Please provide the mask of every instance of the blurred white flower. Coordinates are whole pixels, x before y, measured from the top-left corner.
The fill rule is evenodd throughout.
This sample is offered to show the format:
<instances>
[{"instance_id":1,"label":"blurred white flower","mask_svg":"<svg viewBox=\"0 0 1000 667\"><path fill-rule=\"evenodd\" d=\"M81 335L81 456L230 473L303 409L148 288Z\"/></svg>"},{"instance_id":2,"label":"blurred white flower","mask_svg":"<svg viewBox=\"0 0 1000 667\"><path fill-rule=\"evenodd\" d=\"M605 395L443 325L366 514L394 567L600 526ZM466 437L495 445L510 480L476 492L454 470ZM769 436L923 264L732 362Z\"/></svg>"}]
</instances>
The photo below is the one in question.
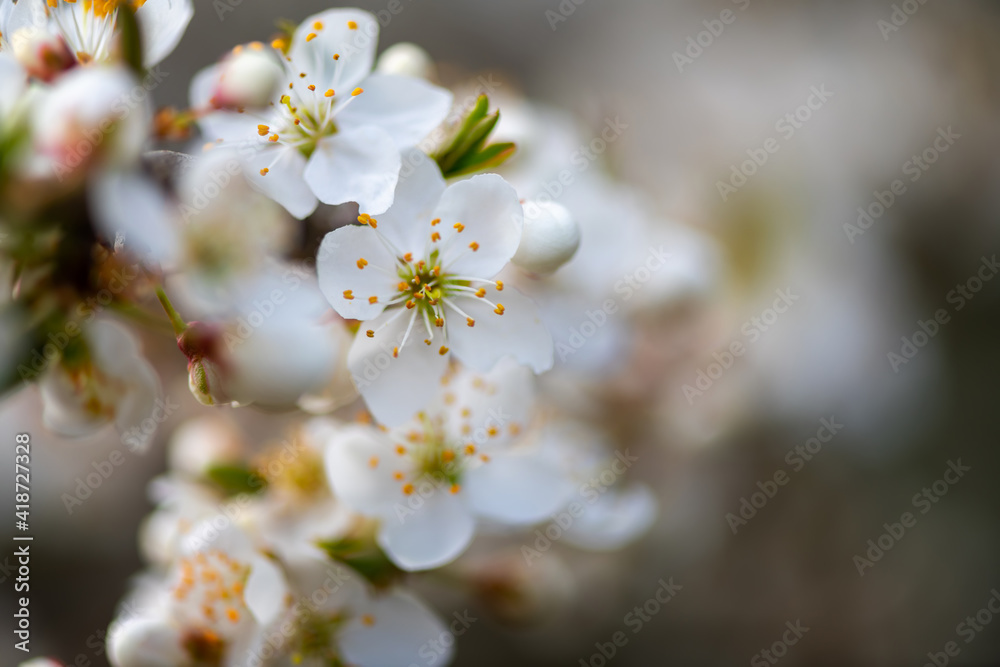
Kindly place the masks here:
<instances>
[{"instance_id":1,"label":"blurred white flower","mask_svg":"<svg viewBox=\"0 0 1000 667\"><path fill-rule=\"evenodd\" d=\"M72 339L60 356L40 377L39 384L43 405L43 421L46 427L63 436L80 437L92 434L113 423L124 438L131 433L136 438L130 441L137 447L145 446L152 436L153 428L146 428L147 424L156 425L156 420L151 419L160 391L159 379L153 368L142 356L137 341L128 330L111 320L97 319L84 325L79 338Z\"/></svg>"},{"instance_id":2,"label":"blurred white flower","mask_svg":"<svg viewBox=\"0 0 1000 667\"><path fill-rule=\"evenodd\" d=\"M267 557L255 549L247 537L236 528L228 527L219 532L210 540L192 541L184 556L173 566L164 581L146 584L148 588L132 599L139 612L116 621L108 631L109 658L114 667L145 667L149 665L196 666L206 664L240 667L246 665L246 657L263 644L265 631L286 610L288 586L281 569Z\"/></svg>"},{"instance_id":3,"label":"blurred white flower","mask_svg":"<svg viewBox=\"0 0 1000 667\"><path fill-rule=\"evenodd\" d=\"M215 87L209 100L214 108L237 111L241 108L258 108L267 106L275 99L282 80L285 76L285 71L274 54L266 52L263 48L253 48L239 47L223 58L219 64L214 81Z\"/></svg>"},{"instance_id":4,"label":"blurred white flower","mask_svg":"<svg viewBox=\"0 0 1000 667\"><path fill-rule=\"evenodd\" d=\"M306 19L295 32L287 55L276 49L288 86L270 108L257 113L213 109L223 70L217 65L200 72L191 84L191 101L193 108L208 111L199 121L207 140L238 148L251 171L249 176L256 187L286 208L294 216L302 219L314 211L319 201L330 204L357 202L364 211L377 214L389 208L400 169L400 150L415 144L443 121L450 109L452 94L419 79L371 73L379 28L375 16L357 9L333 9ZM243 48L266 49L259 42Z\"/></svg>"},{"instance_id":5,"label":"blurred white flower","mask_svg":"<svg viewBox=\"0 0 1000 667\"><path fill-rule=\"evenodd\" d=\"M484 376L464 369L446 378L430 407L408 424L385 432L369 426L349 426L332 436L326 450L326 471L335 495L358 512L382 519L376 540L392 561L405 570L421 570L439 567L457 558L472 541L477 520L487 520L509 525L525 525L540 521L563 505L573 488L535 445L528 424L534 400L532 373L508 359Z\"/></svg>"},{"instance_id":6,"label":"blurred white flower","mask_svg":"<svg viewBox=\"0 0 1000 667\"><path fill-rule=\"evenodd\" d=\"M0 10L0 32L3 38L0 44L4 50L11 48L29 69L40 55L30 49L26 50L23 44L35 46L59 40L76 62L82 65L110 62L115 54L115 40L119 6L125 3L120 0L92 0L84 2L73 0L20 0L16 3L6 0ZM193 16L194 8L191 0L131 0L127 2L135 12L142 36L143 64L146 68L154 67L176 48Z\"/></svg>"},{"instance_id":7,"label":"blurred white flower","mask_svg":"<svg viewBox=\"0 0 1000 667\"><path fill-rule=\"evenodd\" d=\"M515 192L501 177L487 173L447 187L435 163L417 150L406 153L410 172L401 177L392 207L376 219L364 214L359 218L365 225L343 227L325 236L316 262L320 288L341 317L364 321L349 354L348 363L359 390L376 419L388 425L398 425L430 401L435 384L445 372L451 354L478 371L489 371L502 356L511 355L540 373L552 365L552 341L539 316L536 306L520 293L493 279L516 252L522 229L522 209Z\"/></svg>"},{"instance_id":8,"label":"blurred white flower","mask_svg":"<svg viewBox=\"0 0 1000 667\"><path fill-rule=\"evenodd\" d=\"M418 45L408 42L400 42L388 47L377 59L375 71L381 74L407 76L430 80L434 77L435 68L433 60L427 52Z\"/></svg>"}]
</instances>

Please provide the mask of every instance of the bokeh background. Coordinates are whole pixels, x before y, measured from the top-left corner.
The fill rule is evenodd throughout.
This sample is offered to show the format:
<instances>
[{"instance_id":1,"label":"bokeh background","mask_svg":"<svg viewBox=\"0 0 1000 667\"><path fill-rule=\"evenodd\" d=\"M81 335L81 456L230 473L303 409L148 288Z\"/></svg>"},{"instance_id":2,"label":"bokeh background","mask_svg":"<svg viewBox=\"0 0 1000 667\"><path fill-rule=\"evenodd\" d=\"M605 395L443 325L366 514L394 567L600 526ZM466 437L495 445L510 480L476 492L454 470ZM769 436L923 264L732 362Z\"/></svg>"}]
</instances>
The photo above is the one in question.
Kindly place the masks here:
<instances>
[{"instance_id":1,"label":"bokeh background","mask_svg":"<svg viewBox=\"0 0 1000 667\"><path fill-rule=\"evenodd\" d=\"M602 665L596 645L625 629L629 642L609 661L617 665L745 665L780 639L788 621L810 628L780 661L786 665L918 665L953 640L962 650L949 664L996 664L1000 659L1000 618L982 626L967 644L955 626L980 611L1000 584L1000 499L996 378L1000 375L1000 280L988 281L959 311L947 295L997 253L1000 234L1000 10L994 2L856 2L583 0L400 0L403 10L382 26L381 47L404 40L419 43L439 62L441 79L451 85L492 74L504 96L525 95L573 114L587 137L597 137L609 118L627 126L594 166L641 189L658 215L689 225L719 244L721 275L710 295L648 315L636 353L634 381L614 408L617 441L644 457L635 476L655 486L662 511L649 535L622 553L559 555L571 583L555 585L556 575L538 575L532 623L504 623L487 600L458 592L429 576L416 583L444 616L467 609L479 619L460 639L456 665ZM181 408L160 430L151 454L132 455L71 515L60 496L122 443L116 437L65 442L43 432L37 392L26 390L0 404L2 433L29 432L33 438L32 647L72 665L106 665L100 640L131 575L142 567L135 540L139 522L150 510L145 485L165 467L165 444L178 421L202 410L186 392L182 362L171 340L149 337L143 342ZM297 21L332 5L318 0L200 0L195 18L178 50L162 64L168 76L156 93L157 104L184 106L191 75L239 42L270 37L277 16ZM780 469L791 478L735 535L726 517ZM854 560L909 510L917 523L861 576ZM683 390L736 340L747 349L704 394L688 401ZM781 147L724 201L717 186L771 136ZM624 617L654 594L662 577L684 587L634 635ZM888 358L942 307L951 317L912 359L894 369ZM924 515L911 501L958 460L971 469ZM810 461L794 472L785 454L814 436L825 417L844 426ZM742 327L773 304L776 290L790 290L799 300L751 343ZM859 236L845 230L897 178L907 189ZM805 103L813 86L833 93L790 137L776 131L776 122ZM906 164L949 128L958 136L913 183ZM684 50L726 9L733 19L693 57ZM247 412L239 416L254 433L277 432L276 420ZM3 616L13 610L9 560L0 571ZM6 640L0 648L0 664L15 664L22 658ZM356 4L377 13L391 3L376 0ZM13 489L10 466L3 465L3 489ZM605 223L612 232L622 222L611 213ZM675 52L692 59L678 68Z\"/></svg>"}]
</instances>

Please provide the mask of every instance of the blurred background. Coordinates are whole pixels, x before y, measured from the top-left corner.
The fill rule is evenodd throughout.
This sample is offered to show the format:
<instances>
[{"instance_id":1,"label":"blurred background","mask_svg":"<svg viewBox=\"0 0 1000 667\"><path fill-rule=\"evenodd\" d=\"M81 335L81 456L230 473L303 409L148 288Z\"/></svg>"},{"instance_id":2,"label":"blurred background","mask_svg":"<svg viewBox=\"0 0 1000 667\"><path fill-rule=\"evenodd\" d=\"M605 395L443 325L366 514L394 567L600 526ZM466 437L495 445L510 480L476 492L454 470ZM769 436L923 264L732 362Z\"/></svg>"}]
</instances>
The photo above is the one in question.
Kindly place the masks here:
<instances>
[{"instance_id":1,"label":"blurred background","mask_svg":"<svg viewBox=\"0 0 1000 667\"><path fill-rule=\"evenodd\" d=\"M458 86L495 81L495 104L525 96L570 114L589 143L612 124L619 130L587 167L634 186L652 215L710 238L718 250L718 277L707 292L647 310L634 326L634 358L612 378L618 402L602 404L619 448L630 447L643 461L632 474L655 487L662 508L651 533L625 551L602 555L566 551L528 582L531 623L510 623L495 597L456 591L428 576L414 581L443 616L468 610L477 620L459 640L456 665L728 665L925 664L953 640L961 650L948 664L1000 663L1000 620L981 612L1000 586L1000 500L996 377L1000 374L1000 280L991 281L1000 233L1000 10L994 2L857 2L574 0L399 0L402 11L390 15L388 0L355 4L384 16L380 44L414 41L435 57L443 84ZM37 391L29 388L0 405L3 433L28 432L34 438L32 604L35 651L75 665L106 665L101 639L131 576L142 568L135 533L150 508L145 486L165 468L165 445L176 423L203 410L188 393L182 360L172 340L149 336L143 347L163 375L166 395L180 404L145 457L128 452L116 436L69 443L42 431ZM161 66L168 75L156 92L156 104L184 107L192 74L240 42L271 37L276 16L297 21L332 5L318 0L203 0L180 47ZM67 508L63 497L116 448L126 459L82 505ZM599 203L606 235L625 228L632 210L611 199ZM280 433L280 421L240 411L246 432ZM13 610L10 561L0 561L4 615ZM535 146L568 163L581 147L550 142ZM647 605L664 580L682 586L668 604ZM916 518L899 538L887 534L904 512ZM794 645L779 646L795 624L808 629ZM4 641L0 662L13 665L22 658ZM486 541L470 557L499 558ZM606 657L619 630L628 640ZM13 488L9 466L2 466L5 488ZM635 632L637 605L648 614ZM969 468L957 480L949 464Z\"/></svg>"}]
</instances>

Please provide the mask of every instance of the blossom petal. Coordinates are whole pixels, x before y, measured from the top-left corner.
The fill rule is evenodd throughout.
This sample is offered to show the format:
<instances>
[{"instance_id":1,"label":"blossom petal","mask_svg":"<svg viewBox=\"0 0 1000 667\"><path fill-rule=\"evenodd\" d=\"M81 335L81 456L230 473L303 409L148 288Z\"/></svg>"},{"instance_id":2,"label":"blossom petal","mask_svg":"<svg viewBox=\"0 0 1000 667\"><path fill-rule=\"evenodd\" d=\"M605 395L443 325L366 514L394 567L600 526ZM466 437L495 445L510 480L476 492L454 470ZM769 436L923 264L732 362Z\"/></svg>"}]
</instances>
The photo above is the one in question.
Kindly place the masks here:
<instances>
[{"instance_id":1,"label":"blossom petal","mask_svg":"<svg viewBox=\"0 0 1000 667\"><path fill-rule=\"evenodd\" d=\"M155 184L137 172L127 171L104 171L97 174L90 185L90 206L97 225L107 240L113 243L120 232L123 236L126 250L132 255L149 263L171 264L179 260L181 254L179 232L176 221L167 213L173 209L171 204Z\"/></svg>"},{"instance_id":2,"label":"blossom petal","mask_svg":"<svg viewBox=\"0 0 1000 667\"><path fill-rule=\"evenodd\" d=\"M405 462L393 453L393 444L380 432L368 426L349 426L330 438L324 453L324 465L330 486L337 498L347 506L362 514L382 516L392 513L392 505L403 498L399 485L392 477L392 472Z\"/></svg>"},{"instance_id":3,"label":"blossom petal","mask_svg":"<svg viewBox=\"0 0 1000 667\"><path fill-rule=\"evenodd\" d=\"M390 136L382 130L373 126L364 126L323 138L318 144L305 169L304 176L313 193L323 202L329 204L341 204L352 201L358 203L360 210L373 214L381 213L391 206L400 168L400 154Z\"/></svg>"},{"instance_id":4,"label":"blossom petal","mask_svg":"<svg viewBox=\"0 0 1000 667\"><path fill-rule=\"evenodd\" d=\"M413 495L419 500L407 506L407 512L384 520L377 537L379 544L394 563L405 571L416 571L437 568L454 560L468 547L474 535L475 521L462 494L453 494L443 489L436 489L425 497Z\"/></svg>"},{"instance_id":5,"label":"blossom petal","mask_svg":"<svg viewBox=\"0 0 1000 667\"><path fill-rule=\"evenodd\" d=\"M318 252L316 264L319 286L325 297L337 312L346 319L371 320L380 315L390 300L399 293L398 288L399 278L396 274L396 260L379 239L376 231L366 226L351 225L334 230L325 236ZM372 296L378 298L374 304L369 300Z\"/></svg>"},{"instance_id":6,"label":"blossom petal","mask_svg":"<svg viewBox=\"0 0 1000 667\"><path fill-rule=\"evenodd\" d=\"M445 190L445 182L435 161L414 147L403 152L401 156L401 167L392 205L377 217L378 228L385 236L402 254L413 253L414 257L422 256L432 230L430 224L434 210Z\"/></svg>"},{"instance_id":7,"label":"blossom petal","mask_svg":"<svg viewBox=\"0 0 1000 667\"><path fill-rule=\"evenodd\" d=\"M421 664L430 667L439 667L451 663L454 641L446 645L442 642L433 645L438 648L429 654L426 650L428 643L439 639L449 632L435 614L411 593L397 589L375 597L365 604L354 607L352 616L346 623L338 636L340 648L347 663L361 667L378 667L386 665L410 665L418 654L423 658Z\"/></svg>"},{"instance_id":8,"label":"blossom petal","mask_svg":"<svg viewBox=\"0 0 1000 667\"><path fill-rule=\"evenodd\" d=\"M266 626L276 619L284 607L287 588L282 571L268 559L256 554L251 559L251 570L246 582L244 595L247 606L258 622Z\"/></svg>"},{"instance_id":9,"label":"blossom petal","mask_svg":"<svg viewBox=\"0 0 1000 667\"><path fill-rule=\"evenodd\" d=\"M436 246L444 249L441 264L447 273L487 278L493 277L507 264L518 248L523 225L523 212L517 193L503 178L495 174L484 174L448 186L433 216L441 220L440 229L441 239Z\"/></svg>"},{"instance_id":10,"label":"blossom petal","mask_svg":"<svg viewBox=\"0 0 1000 667\"><path fill-rule=\"evenodd\" d=\"M490 373L481 374L465 368L449 378L440 395L440 405L429 407L428 412L439 412L444 415L446 431L452 440L466 443L471 442L478 448L503 446L524 429L535 406L534 377L530 369L518 364L511 357L504 357Z\"/></svg>"},{"instance_id":11,"label":"blossom petal","mask_svg":"<svg viewBox=\"0 0 1000 667\"><path fill-rule=\"evenodd\" d=\"M306 74L305 80L321 89L330 88L347 91L353 90L372 70L378 40L379 24L373 14L357 9L331 9L305 19L295 31L289 55L292 67Z\"/></svg>"},{"instance_id":12,"label":"blossom petal","mask_svg":"<svg viewBox=\"0 0 1000 667\"><path fill-rule=\"evenodd\" d=\"M464 488L467 492L472 506L477 515L508 524L528 524L543 520L563 507L572 494L573 488L570 480L533 451L527 452L496 452L487 463L466 472Z\"/></svg>"},{"instance_id":13,"label":"blossom petal","mask_svg":"<svg viewBox=\"0 0 1000 667\"><path fill-rule=\"evenodd\" d=\"M348 354L348 363L353 379L373 416L385 426L396 426L404 422L425 406L433 397L439 381L447 369L449 356L440 354L439 345L427 346L424 342L425 330L418 314L405 345L401 345L407 328L418 309L409 310L398 306L387 310L377 318L363 325ZM376 331L371 339L364 333L368 329ZM393 347L399 347L398 356L393 356Z\"/></svg>"},{"instance_id":14,"label":"blossom petal","mask_svg":"<svg viewBox=\"0 0 1000 667\"><path fill-rule=\"evenodd\" d=\"M314 212L319 202L304 179L307 166L305 157L295 149L281 146L259 150L246 160L248 168L245 173L251 184L261 192L282 206L295 218L302 219ZM264 169L269 170L264 174L259 173Z\"/></svg>"},{"instance_id":15,"label":"blossom petal","mask_svg":"<svg viewBox=\"0 0 1000 667\"><path fill-rule=\"evenodd\" d=\"M174 50L182 38L194 14L194 8L191 0L147 0L136 11L135 15L142 32L144 56L144 67L151 68L160 62Z\"/></svg>"},{"instance_id":16,"label":"blossom petal","mask_svg":"<svg viewBox=\"0 0 1000 667\"><path fill-rule=\"evenodd\" d=\"M259 138L256 129L259 119L233 111L217 110L200 116L197 122L205 141L241 142ZM192 79L189 91L189 98L192 108L200 110L211 109L214 105L212 101L221 74L222 64L215 64L199 71Z\"/></svg>"},{"instance_id":17,"label":"blossom petal","mask_svg":"<svg viewBox=\"0 0 1000 667\"><path fill-rule=\"evenodd\" d=\"M0 53L0 116L6 115L20 99L21 95L29 83L27 74L16 60L5 53Z\"/></svg>"},{"instance_id":18,"label":"blossom petal","mask_svg":"<svg viewBox=\"0 0 1000 667\"><path fill-rule=\"evenodd\" d=\"M654 494L646 485L636 484L619 491L615 489L603 494L592 504L587 506L571 527L564 532L567 542L581 548L598 551L619 549L649 529L657 515L657 502Z\"/></svg>"},{"instance_id":19,"label":"blossom petal","mask_svg":"<svg viewBox=\"0 0 1000 667\"><path fill-rule=\"evenodd\" d=\"M371 75L363 81L363 92L338 114L337 120L345 126L375 125L386 131L400 148L412 147L443 122L450 111L453 97L450 92L420 79L402 76L386 75Z\"/></svg>"},{"instance_id":20,"label":"blossom petal","mask_svg":"<svg viewBox=\"0 0 1000 667\"><path fill-rule=\"evenodd\" d=\"M472 328L458 323L449 327L449 343L454 354L473 369L483 372L489 371L504 355L512 355L517 361L530 367L538 374L551 368L553 364L553 343L551 335L542 322L537 306L529 299L512 287L507 287L501 292L489 285L483 299L471 295L455 300L456 305L476 322ZM504 306L503 314L499 316L488 302ZM460 319L452 316L452 322Z\"/></svg>"}]
</instances>

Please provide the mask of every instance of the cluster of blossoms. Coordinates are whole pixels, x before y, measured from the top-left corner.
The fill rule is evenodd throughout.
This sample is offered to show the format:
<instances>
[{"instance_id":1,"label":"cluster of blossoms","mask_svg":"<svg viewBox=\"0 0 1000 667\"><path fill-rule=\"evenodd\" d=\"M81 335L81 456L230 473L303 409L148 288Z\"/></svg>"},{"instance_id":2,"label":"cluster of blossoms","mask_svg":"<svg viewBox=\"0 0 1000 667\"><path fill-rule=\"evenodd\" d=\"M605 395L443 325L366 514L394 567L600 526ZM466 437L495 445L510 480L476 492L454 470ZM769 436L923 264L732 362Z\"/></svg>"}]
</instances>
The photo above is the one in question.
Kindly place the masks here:
<instances>
[{"instance_id":1,"label":"cluster of blossoms","mask_svg":"<svg viewBox=\"0 0 1000 667\"><path fill-rule=\"evenodd\" d=\"M193 13L192 0L0 0L0 320L0 382L4 391L36 385L48 429L70 438L117 430L137 449L151 445L153 432L131 428L147 420L162 394L161 380L129 325L175 337L191 394L217 411L178 426L169 445L170 470L152 484L155 509L140 535L150 569L139 577L107 635L114 667L194 666L447 664L454 648L433 643L448 627L405 586L419 572L446 567L502 614L522 613L537 588L556 587L555 562L532 532L560 516L558 536L537 532L587 550L616 550L648 530L657 511L651 489L629 478L635 456L594 424L604 390L629 362L633 346L621 317L699 293L711 279L709 247L679 226L654 226L623 187L588 172L559 204L538 187L559 164L551 158L572 122L516 99L502 122L484 94L456 95L436 83L429 57L412 44L395 45L376 59L379 22L361 9L330 9L264 41L237 46L191 81L189 109L154 109L151 98L161 78L156 66L178 44ZM284 436L249 436L238 424L242 405L299 416ZM620 296L621 273L644 265L656 273L639 300ZM471 546L477 537L521 545L485 558ZM164 140L192 142L188 153L151 149ZM506 133L525 148L514 160L514 143L491 140Z\"/></svg>"}]
</instances>

